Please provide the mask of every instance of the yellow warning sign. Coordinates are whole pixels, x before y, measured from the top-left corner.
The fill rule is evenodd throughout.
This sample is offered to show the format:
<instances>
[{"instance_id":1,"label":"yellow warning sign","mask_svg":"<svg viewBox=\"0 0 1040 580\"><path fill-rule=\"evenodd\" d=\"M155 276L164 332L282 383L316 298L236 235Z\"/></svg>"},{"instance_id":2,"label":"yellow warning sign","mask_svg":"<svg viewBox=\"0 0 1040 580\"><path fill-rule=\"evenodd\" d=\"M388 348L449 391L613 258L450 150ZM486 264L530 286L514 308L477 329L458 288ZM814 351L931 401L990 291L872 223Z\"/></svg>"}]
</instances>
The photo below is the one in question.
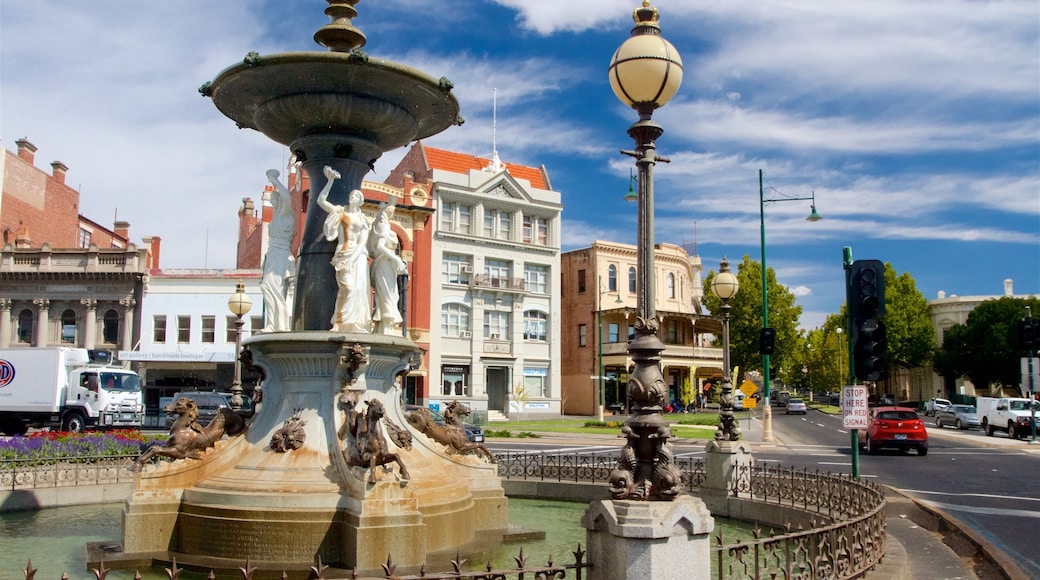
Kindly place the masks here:
<instances>
[{"instance_id":1,"label":"yellow warning sign","mask_svg":"<svg viewBox=\"0 0 1040 580\"><path fill-rule=\"evenodd\" d=\"M743 408L746 409L757 408L757 399L753 398L759 387L749 380L746 380L740 385L739 390L744 393L746 397L743 402Z\"/></svg>"}]
</instances>

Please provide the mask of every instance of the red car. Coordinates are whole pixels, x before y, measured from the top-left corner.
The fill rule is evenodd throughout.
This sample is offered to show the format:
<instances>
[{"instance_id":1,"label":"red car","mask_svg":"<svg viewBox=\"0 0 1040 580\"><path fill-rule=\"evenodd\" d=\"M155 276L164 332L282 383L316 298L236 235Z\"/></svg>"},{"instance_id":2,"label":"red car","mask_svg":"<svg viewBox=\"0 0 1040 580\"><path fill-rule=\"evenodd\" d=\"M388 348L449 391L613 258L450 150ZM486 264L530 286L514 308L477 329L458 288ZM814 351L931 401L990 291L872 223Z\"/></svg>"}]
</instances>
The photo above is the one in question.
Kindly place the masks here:
<instances>
[{"instance_id":1,"label":"red car","mask_svg":"<svg viewBox=\"0 0 1040 580\"><path fill-rule=\"evenodd\" d=\"M919 456L926 456L928 449L928 436L924 423L917 414L915 410L907 407L889 406L871 408L868 427L865 431L859 431L859 446L868 453L874 453L883 448L892 448L904 451L915 448Z\"/></svg>"}]
</instances>

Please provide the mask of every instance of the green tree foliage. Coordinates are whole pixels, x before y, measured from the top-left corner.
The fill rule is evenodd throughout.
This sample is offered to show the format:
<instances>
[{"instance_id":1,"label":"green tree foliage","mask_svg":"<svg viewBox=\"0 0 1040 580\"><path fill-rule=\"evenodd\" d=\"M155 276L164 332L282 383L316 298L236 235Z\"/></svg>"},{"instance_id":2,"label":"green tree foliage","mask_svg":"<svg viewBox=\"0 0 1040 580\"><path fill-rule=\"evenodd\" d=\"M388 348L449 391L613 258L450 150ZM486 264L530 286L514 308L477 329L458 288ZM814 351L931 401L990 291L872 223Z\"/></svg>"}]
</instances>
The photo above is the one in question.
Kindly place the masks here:
<instances>
[{"instance_id":1,"label":"green tree foliage","mask_svg":"<svg viewBox=\"0 0 1040 580\"><path fill-rule=\"evenodd\" d=\"M986 300L969 313L966 324L953 326L945 332L943 346L936 358L935 367L938 372L949 379L967 376L980 391L992 386L1018 386L1020 382L1020 360L1026 353L1022 350L1019 321L1025 317L1026 306L1030 306L1032 312L1040 312L1040 299L1033 297L1025 299L1004 296L998 299Z\"/></svg>"},{"instance_id":2,"label":"green tree foliage","mask_svg":"<svg viewBox=\"0 0 1040 580\"><path fill-rule=\"evenodd\" d=\"M731 307L730 320L730 350L731 364L740 368L741 372L747 371L762 370L762 357L759 353L759 338L762 325L762 265L745 255L741 263L731 267L731 271L735 269L739 287L737 295L729 301ZM795 303L795 296L788 289L777 282L774 271L768 267L767 278L769 313L769 326L776 330L775 352L771 357L771 366L775 369L783 368L786 375L799 359L801 345L803 340L798 329L802 308ZM721 302L711 290L711 283L717 273L713 269L704 279L704 305L713 315L721 315ZM717 344L721 345L721 337L717 337ZM740 383L739 377L735 377L735 382Z\"/></svg>"},{"instance_id":3,"label":"green tree foliage","mask_svg":"<svg viewBox=\"0 0 1040 580\"><path fill-rule=\"evenodd\" d=\"M835 392L848 382L848 362L847 337L845 333L842 314L830 314L827 318L823 327L811 330L807 333L805 346L800 355L801 363L790 370L803 375L800 385L817 392ZM791 380L798 380L797 376L792 373ZM801 368L806 368L807 373L802 373ZM843 329L839 334L838 328Z\"/></svg>"},{"instance_id":4,"label":"green tree foliage","mask_svg":"<svg viewBox=\"0 0 1040 580\"><path fill-rule=\"evenodd\" d=\"M928 310L928 300L917 290L915 281L908 273L898 274L890 263L885 263L885 290L886 312L884 320L887 336L887 350L886 355L890 367L900 367L906 369L922 367L932 360L936 347L935 331Z\"/></svg>"}]
</instances>

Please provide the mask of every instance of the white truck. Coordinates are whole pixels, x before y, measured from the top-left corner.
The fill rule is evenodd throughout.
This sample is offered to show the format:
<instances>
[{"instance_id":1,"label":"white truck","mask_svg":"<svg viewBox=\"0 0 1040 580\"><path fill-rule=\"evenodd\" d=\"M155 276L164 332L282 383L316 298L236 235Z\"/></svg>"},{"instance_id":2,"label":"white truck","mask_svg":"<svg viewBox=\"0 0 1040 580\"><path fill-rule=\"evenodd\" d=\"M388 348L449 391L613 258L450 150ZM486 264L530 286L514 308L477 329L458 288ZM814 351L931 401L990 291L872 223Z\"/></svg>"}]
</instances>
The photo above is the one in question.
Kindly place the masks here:
<instances>
[{"instance_id":1,"label":"white truck","mask_svg":"<svg viewBox=\"0 0 1040 580\"><path fill-rule=\"evenodd\" d=\"M925 415L930 415L934 416L937 412L945 409L952 404L949 400L942 398L934 398L925 402L924 407L924 411Z\"/></svg>"},{"instance_id":2,"label":"white truck","mask_svg":"<svg viewBox=\"0 0 1040 580\"><path fill-rule=\"evenodd\" d=\"M1034 409L1030 407L1031 400L1026 398L1007 398L978 397L976 402L977 412L983 429L987 436L992 436L995 431L1006 431L1011 438L1024 438L1030 436L1032 432L1032 425L1034 413L1040 416L1040 402L1032 401Z\"/></svg>"},{"instance_id":3,"label":"white truck","mask_svg":"<svg viewBox=\"0 0 1040 580\"><path fill-rule=\"evenodd\" d=\"M143 423L144 409L140 378L135 372L111 364L111 351L64 347L0 348L0 430L9 435L24 435L30 427L48 427L77 432L92 428L103 429L119 427L138 428Z\"/></svg>"}]
</instances>

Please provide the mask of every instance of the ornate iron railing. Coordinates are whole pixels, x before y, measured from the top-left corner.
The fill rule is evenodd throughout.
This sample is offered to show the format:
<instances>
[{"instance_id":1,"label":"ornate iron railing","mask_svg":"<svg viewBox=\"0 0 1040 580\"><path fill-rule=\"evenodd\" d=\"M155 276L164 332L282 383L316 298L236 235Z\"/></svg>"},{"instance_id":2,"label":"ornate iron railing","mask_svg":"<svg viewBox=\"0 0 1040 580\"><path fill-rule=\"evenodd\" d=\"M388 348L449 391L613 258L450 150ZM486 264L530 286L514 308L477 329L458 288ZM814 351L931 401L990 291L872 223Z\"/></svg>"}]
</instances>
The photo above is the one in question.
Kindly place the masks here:
<instances>
[{"instance_id":1,"label":"ornate iron railing","mask_svg":"<svg viewBox=\"0 0 1040 580\"><path fill-rule=\"evenodd\" d=\"M582 483L607 483L611 471L616 467L619 455L617 451L608 451L584 454L561 454L547 451L545 452L504 452L496 454L499 476L508 479L533 480ZM687 457L675 458L675 464L683 471L683 483L687 490L692 492L699 488L705 479L705 465L702 461Z\"/></svg>"},{"instance_id":2,"label":"ornate iron railing","mask_svg":"<svg viewBox=\"0 0 1040 580\"><path fill-rule=\"evenodd\" d=\"M78 456L67 458L55 458L54 463L41 463L39 459L27 460L5 460L0 463L0 490L8 491L69 486L102 485L133 482L134 474L128 470L135 457L87 456Z\"/></svg>"}]
</instances>

